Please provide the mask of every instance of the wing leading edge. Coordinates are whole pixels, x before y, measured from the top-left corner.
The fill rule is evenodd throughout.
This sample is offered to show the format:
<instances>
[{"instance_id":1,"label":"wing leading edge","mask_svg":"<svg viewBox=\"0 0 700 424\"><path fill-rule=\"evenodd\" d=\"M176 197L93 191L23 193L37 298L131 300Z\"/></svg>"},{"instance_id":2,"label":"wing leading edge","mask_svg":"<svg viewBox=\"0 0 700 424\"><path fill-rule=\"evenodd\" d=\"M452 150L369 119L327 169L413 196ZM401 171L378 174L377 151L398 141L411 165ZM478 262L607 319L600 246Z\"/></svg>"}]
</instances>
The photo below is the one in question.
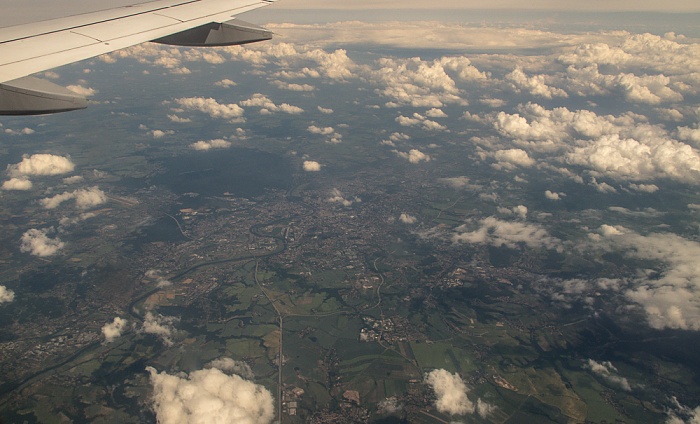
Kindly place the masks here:
<instances>
[{"instance_id":1,"label":"wing leading edge","mask_svg":"<svg viewBox=\"0 0 700 424\"><path fill-rule=\"evenodd\" d=\"M0 114L44 114L78 109L86 107L85 99L50 82L27 76L31 74L149 41L186 46L217 46L241 44L271 39L273 34L268 30L232 17L241 13L269 5L277 0L159 0L134 5L11 27L0 28Z\"/></svg>"}]
</instances>

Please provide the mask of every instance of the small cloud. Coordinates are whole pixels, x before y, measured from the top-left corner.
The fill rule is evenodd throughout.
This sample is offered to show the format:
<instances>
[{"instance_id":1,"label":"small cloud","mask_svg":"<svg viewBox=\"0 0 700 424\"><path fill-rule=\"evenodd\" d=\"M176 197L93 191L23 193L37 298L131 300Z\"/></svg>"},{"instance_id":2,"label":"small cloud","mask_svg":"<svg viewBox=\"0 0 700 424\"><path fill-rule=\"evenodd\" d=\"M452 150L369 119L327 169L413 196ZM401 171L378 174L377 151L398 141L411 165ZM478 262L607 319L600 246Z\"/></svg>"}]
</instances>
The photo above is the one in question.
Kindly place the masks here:
<instances>
[{"instance_id":1,"label":"small cloud","mask_svg":"<svg viewBox=\"0 0 700 424\"><path fill-rule=\"evenodd\" d=\"M32 182L28 178L24 177L20 177L18 178L11 178L10 180L4 181L1 187L3 191L4 190L11 191L9 190L25 191L30 190L33 186Z\"/></svg>"},{"instance_id":2,"label":"small cloud","mask_svg":"<svg viewBox=\"0 0 700 424\"><path fill-rule=\"evenodd\" d=\"M219 87L228 88L233 86L237 86L237 83L229 79L222 79L224 80L217 81L214 85Z\"/></svg>"},{"instance_id":3,"label":"small cloud","mask_svg":"<svg viewBox=\"0 0 700 424\"><path fill-rule=\"evenodd\" d=\"M562 197L566 196L565 193L561 193L553 192L549 190L545 190L545 197L550 200L557 201L561 200L563 198Z\"/></svg>"},{"instance_id":4,"label":"small cloud","mask_svg":"<svg viewBox=\"0 0 700 424\"><path fill-rule=\"evenodd\" d=\"M290 91L303 92L310 92L316 89L314 86L307 84L302 84L288 83L281 81L274 81L273 83L277 88Z\"/></svg>"},{"instance_id":5,"label":"small cloud","mask_svg":"<svg viewBox=\"0 0 700 424\"><path fill-rule=\"evenodd\" d=\"M413 164L417 164L421 162L429 162L431 159L431 157L416 149L412 149L407 153L396 150L392 151L398 156L403 158L407 160Z\"/></svg>"},{"instance_id":6,"label":"small cloud","mask_svg":"<svg viewBox=\"0 0 700 424\"><path fill-rule=\"evenodd\" d=\"M193 121L189 118L184 118L177 116L179 115L171 114L167 115L167 116L171 122L180 123L188 123Z\"/></svg>"},{"instance_id":7,"label":"small cloud","mask_svg":"<svg viewBox=\"0 0 700 424\"><path fill-rule=\"evenodd\" d=\"M216 139L212 140L206 141L201 140L194 143L189 146L193 149L200 151L207 151L213 149L226 149L231 147L232 143L229 141L221 139Z\"/></svg>"},{"instance_id":8,"label":"small cloud","mask_svg":"<svg viewBox=\"0 0 700 424\"><path fill-rule=\"evenodd\" d=\"M166 346L172 346L173 342L171 338L175 330L173 324L179 320L175 317L171 317L159 315L155 315L149 311L146 314L142 328L142 331L147 334L152 334L160 338Z\"/></svg>"},{"instance_id":9,"label":"small cloud","mask_svg":"<svg viewBox=\"0 0 700 424\"><path fill-rule=\"evenodd\" d=\"M105 336L105 340L108 344L113 341L117 338L121 336L123 331L127 327L128 321L119 317L115 317L112 323L108 323L103 326L101 330L103 335Z\"/></svg>"},{"instance_id":10,"label":"small cloud","mask_svg":"<svg viewBox=\"0 0 700 424\"><path fill-rule=\"evenodd\" d=\"M165 130L167 131L159 130L153 130L148 133L152 135L154 139L159 139L165 137L165 136L174 134L174 130Z\"/></svg>"},{"instance_id":11,"label":"small cloud","mask_svg":"<svg viewBox=\"0 0 700 424\"><path fill-rule=\"evenodd\" d=\"M79 85L70 85L66 87L66 88L81 96L88 97L92 96L98 92L98 91L88 87L86 87Z\"/></svg>"},{"instance_id":12,"label":"small cloud","mask_svg":"<svg viewBox=\"0 0 700 424\"><path fill-rule=\"evenodd\" d=\"M330 108L326 108L319 106L317 108L319 111L320 112L324 114L333 114L334 112L334 110Z\"/></svg>"},{"instance_id":13,"label":"small cloud","mask_svg":"<svg viewBox=\"0 0 700 424\"><path fill-rule=\"evenodd\" d=\"M14 301L15 295L13 291L8 289L4 286L0 286L0 304L4 303L8 303Z\"/></svg>"},{"instance_id":14,"label":"small cloud","mask_svg":"<svg viewBox=\"0 0 700 424\"><path fill-rule=\"evenodd\" d=\"M584 364L584 368L590 370L608 382L616 386L625 391L631 391L632 389L627 379L618 375L618 370L611 362L607 361L599 363L592 359L588 359L588 361Z\"/></svg>"},{"instance_id":15,"label":"small cloud","mask_svg":"<svg viewBox=\"0 0 700 424\"><path fill-rule=\"evenodd\" d=\"M46 257L54 255L66 245L57 238L52 239L47 235L55 230L51 228L42 230L36 229L31 229L25 232L22 236L20 246L20 251L24 253L28 253L34 256L42 257Z\"/></svg>"},{"instance_id":16,"label":"small cloud","mask_svg":"<svg viewBox=\"0 0 700 424\"><path fill-rule=\"evenodd\" d=\"M304 171L311 172L317 172L321 170L321 164L315 161L307 160L308 161L304 161L303 166Z\"/></svg>"},{"instance_id":17,"label":"small cloud","mask_svg":"<svg viewBox=\"0 0 700 424\"><path fill-rule=\"evenodd\" d=\"M62 203L69 200L75 200L76 206L81 209L88 209L103 204L107 202L107 195L96 186L86 189L80 189L70 192L66 192L47 198L41 199L40 202L46 209L55 209Z\"/></svg>"},{"instance_id":18,"label":"small cloud","mask_svg":"<svg viewBox=\"0 0 700 424\"><path fill-rule=\"evenodd\" d=\"M410 215L406 213L402 213L399 218L400 222L404 223L405 224L414 224L417 222L417 218L414 216Z\"/></svg>"},{"instance_id":19,"label":"small cloud","mask_svg":"<svg viewBox=\"0 0 700 424\"><path fill-rule=\"evenodd\" d=\"M351 206L355 202L361 202L361 200L357 197L351 200L345 198L343 193L339 190L334 188L331 192L331 197L328 198L328 201L334 203L339 203L346 207Z\"/></svg>"}]
</instances>

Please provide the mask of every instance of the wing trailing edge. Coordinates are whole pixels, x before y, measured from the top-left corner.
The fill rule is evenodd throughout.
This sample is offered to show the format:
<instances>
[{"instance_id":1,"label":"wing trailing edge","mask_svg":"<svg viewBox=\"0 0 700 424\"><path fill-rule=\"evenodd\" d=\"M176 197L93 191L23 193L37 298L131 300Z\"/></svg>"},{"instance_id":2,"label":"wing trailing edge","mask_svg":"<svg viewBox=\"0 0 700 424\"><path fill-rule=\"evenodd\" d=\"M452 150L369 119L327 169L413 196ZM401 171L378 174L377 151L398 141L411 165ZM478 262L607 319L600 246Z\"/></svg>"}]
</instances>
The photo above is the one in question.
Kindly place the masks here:
<instances>
[{"instance_id":1,"label":"wing trailing edge","mask_svg":"<svg viewBox=\"0 0 700 424\"><path fill-rule=\"evenodd\" d=\"M63 112L87 108L87 99L61 86L45 80L33 77L25 77L0 84L0 115L33 115Z\"/></svg>"}]
</instances>

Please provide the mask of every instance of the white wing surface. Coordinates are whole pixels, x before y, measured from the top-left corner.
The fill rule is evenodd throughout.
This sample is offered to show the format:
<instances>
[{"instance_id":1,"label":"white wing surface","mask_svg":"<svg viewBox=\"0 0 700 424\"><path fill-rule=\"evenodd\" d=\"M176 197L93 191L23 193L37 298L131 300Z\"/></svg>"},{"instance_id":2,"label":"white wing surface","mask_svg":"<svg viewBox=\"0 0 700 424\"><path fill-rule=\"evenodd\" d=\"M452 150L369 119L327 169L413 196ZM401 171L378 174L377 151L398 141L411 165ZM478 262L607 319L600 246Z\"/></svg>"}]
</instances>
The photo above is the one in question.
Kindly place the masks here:
<instances>
[{"instance_id":1,"label":"white wing surface","mask_svg":"<svg viewBox=\"0 0 700 424\"><path fill-rule=\"evenodd\" d=\"M242 44L270 39L272 34L263 28L235 19L236 15L271 4L277 0L157 0L77 15L12 26L0 27L0 114L29 114L57 112L85 107L86 100L74 94L72 101L70 92L52 83L31 78L22 78L31 74L149 41L155 41L170 44L194 46L208 46ZM2 14L12 14L13 6L3 6Z\"/></svg>"}]
</instances>

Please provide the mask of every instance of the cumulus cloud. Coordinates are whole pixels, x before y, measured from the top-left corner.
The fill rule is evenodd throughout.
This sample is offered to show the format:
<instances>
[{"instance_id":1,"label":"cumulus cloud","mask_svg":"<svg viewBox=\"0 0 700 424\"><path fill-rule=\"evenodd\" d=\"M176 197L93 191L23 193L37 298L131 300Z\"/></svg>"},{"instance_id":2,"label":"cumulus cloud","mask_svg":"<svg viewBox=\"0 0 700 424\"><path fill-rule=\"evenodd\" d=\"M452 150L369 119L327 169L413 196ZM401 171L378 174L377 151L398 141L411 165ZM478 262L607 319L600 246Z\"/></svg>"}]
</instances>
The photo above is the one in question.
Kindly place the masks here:
<instances>
[{"instance_id":1,"label":"cumulus cloud","mask_svg":"<svg viewBox=\"0 0 700 424\"><path fill-rule=\"evenodd\" d=\"M33 187L33 183L28 178L24 177L17 178L11 178L8 180L3 182L1 189L3 190L11 191L9 190L25 191L29 190Z\"/></svg>"},{"instance_id":2,"label":"cumulus cloud","mask_svg":"<svg viewBox=\"0 0 700 424\"><path fill-rule=\"evenodd\" d=\"M484 419L496 408L489 404L481 399L477 399L476 404L469 399L467 394L470 391L458 373L452 374L446 370L442 369L437 369L425 374L424 380L433 390L437 398L435 405L439 412L451 415L464 415L476 413Z\"/></svg>"},{"instance_id":3,"label":"cumulus cloud","mask_svg":"<svg viewBox=\"0 0 700 424\"><path fill-rule=\"evenodd\" d=\"M215 119L224 119L233 122L243 122L244 109L236 104L224 104L218 103L214 98L194 97L189 98L179 98L174 101L182 108L186 110L195 110L206 114Z\"/></svg>"},{"instance_id":4,"label":"cumulus cloud","mask_svg":"<svg viewBox=\"0 0 700 424\"><path fill-rule=\"evenodd\" d=\"M514 169L517 167L531 167L537 162L529 156L527 152L521 149L505 149L496 151L493 155L494 159L497 161L496 165L502 168L509 169Z\"/></svg>"},{"instance_id":5,"label":"cumulus cloud","mask_svg":"<svg viewBox=\"0 0 700 424\"><path fill-rule=\"evenodd\" d=\"M342 135L336 132L333 127L319 127L315 125L307 126L307 131L313 134L323 135L327 137L326 142L333 144L336 144L342 142Z\"/></svg>"},{"instance_id":6,"label":"cumulus cloud","mask_svg":"<svg viewBox=\"0 0 700 424\"><path fill-rule=\"evenodd\" d=\"M220 87L222 87L227 88L238 85L235 82L229 79L223 79L221 80L216 82L214 85Z\"/></svg>"},{"instance_id":7,"label":"cumulus cloud","mask_svg":"<svg viewBox=\"0 0 700 424\"><path fill-rule=\"evenodd\" d=\"M341 191L335 188L331 192L331 196L327 200L333 203L339 203L346 207L350 206L356 202L361 202L361 198L355 197L352 199L347 199Z\"/></svg>"},{"instance_id":8,"label":"cumulus cloud","mask_svg":"<svg viewBox=\"0 0 700 424\"><path fill-rule=\"evenodd\" d=\"M612 363L608 361L600 362L601 363L589 358L583 367L590 370L594 373L601 377L606 381L625 391L631 391L632 389L627 379L618 375L618 371L616 367L614 367Z\"/></svg>"},{"instance_id":9,"label":"cumulus cloud","mask_svg":"<svg viewBox=\"0 0 700 424\"><path fill-rule=\"evenodd\" d=\"M85 97L89 97L92 96L97 93L97 91L91 88L82 86L83 85L70 85L65 87L75 93Z\"/></svg>"},{"instance_id":10,"label":"cumulus cloud","mask_svg":"<svg viewBox=\"0 0 700 424\"><path fill-rule=\"evenodd\" d=\"M401 115L394 120L402 126L410 127L411 126L420 126L424 129L428 131L447 131L447 127L435 121L428 119L424 116L415 112L412 117L408 117Z\"/></svg>"},{"instance_id":11,"label":"cumulus cloud","mask_svg":"<svg viewBox=\"0 0 700 424\"><path fill-rule=\"evenodd\" d=\"M308 160L304 161L303 166L304 171L311 172L317 172L321 170L321 164L315 161Z\"/></svg>"},{"instance_id":12,"label":"cumulus cloud","mask_svg":"<svg viewBox=\"0 0 700 424\"><path fill-rule=\"evenodd\" d=\"M173 324L179 320L175 317L164 316L160 314L156 315L149 311L146 313L141 331L147 334L152 334L160 338L166 346L173 346L172 336L175 331Z\"/></svg>"},{"instance_id":13,"label":"cumulus cloud","mask_svg":"<svg viewBox=\"0 0 700 424\"><path fill-rule=\"evenodd\" d=\"M431 159L431 157L417 149L412 149L408 152L403 152L396 150L392 150L396 155L407 160L413 164L417 164L421 162L429 162Z\"/></svg>"},{"instance_id":14,"label":"cumulus cloud","mask_svg":"<svg viewBox=\"0 0 700 424\"><path fill-rule=\"evenodd\" d=\"M230 374L236 374L244 378L249 380L254 378L254 374L251 368L247 363L239 361L235 361L233 358L224 357L212 361L207 364L206 368L215 368L226 372Z\"/></svg>"},{"instance_id":15,"label":"cumulus cloud","mask_svg":"<svg viewBox=\"0 0 700 424\"><path fill-rule=\"evenodd\" d=\"M627 113L618 116L608 115L602 116L587 110L572 111L566 108L547 109L539 105L529 103L518 107L518 113L510 114L505 112L491 113L485 116L484 121L495 129L501 135L509 138L517 145L518 149L504 149L484 154L496 157L498 167L532 166L536 163L530 157L530 151L544 157L541 162L557 163L572 166L573 171L567 168L556 168L559 172L581 183L580 168L594 178L610 178L638 183L655 179L667 179L695 184L700 180L700 153L689 145L674 139L671 133L662 126L649 124L644 116ZM612 192L611 187L594 185L598 190Z\"/></svg>"},{"instance_id":16,"label":"cumulus cloud","mask_svg":"<svg viewBox=\"0 0 700 424\"><path fill-rule=\"evenodd\" d=\"M527 76L521 67L517 67L510 74L506 75L506 81L510 82L513 89L517 91L525 91L536 97L542 97L547 99L551 99L554 97L568 97L568 94L564 90L547 85L545 75L537 75L529 77Z\"/></svg>"},{"instance_id":17,"label":"cumulus cloud","mask_svg":"<svg viewBox=\"0 0 700 424\"><path fill-rule=\"evenodd\" d=\"M69 158L50 154L35 154L30 156L25 155L21 162L8 166L8 174L12 177L43 176L49 176L63 174L72 172L76 167Z\"/></svg>"},{"instance_id":18,"label":"cumulus cloud","mask_svg":"<svg viewBox=\"0 0 700 424\"><path fill-rule=\"evenodd\" d=\"M156 129L158 130L153 130L148 133L152 135L154 139L159 139L165 137L165 136L174 134L174 130L165 130L165 131Z\"/></svg>"},{"instance_id":19,"label":"cumulus cloud","mask_svg":"<svg viewBox=\"0 0 700 424\"><path fill-rule=\"evenodd\" d=\"M516 248L520 245L525 245L531 248L541 248L556 249L559 245L561 241L549 235L547 231L539 225L520 222L511 222L500 220L494 217L487 217L479 222L478 227L470 232L470 228L473 228L473 224L465 224L456 228L455 233L452 237L452 241L474 244L488 244L496 246L505 246L511 248Z\"/></svg>"},{"instance_id":20,"label":"cumulus cloud","mask_svg":"<svg viewBox=\"0 0 700 424\"><path fill-rule=\"evenodd\" d=\"M281 112L294 115L300 114L305 111L301 108L284 103L280 105L278 105L273 102L266 96L257 92L250 99L242 101L238 104L245 107L257 107L261 108L260 112L263 114L267 114L275 112Z\"/></svg>"},{"instance_id":21,"label":"cumulus cloud","mask_svg":"<svg viewBox=\"0 0 700 424\"><path fill-rule=\"evenodd\" d=\"M207 141L201 140L196 142L190 145L192 149L200 151L207 151L213 149L226 149L231 147L232 143L229 141L221 139L216 139Z\"/></svg>"},{"instance_id":22,"label":"cumulus cloud","mask_svg":"<svg viewBox=\"0 0 700 424\"><path fill-rule=\"evenodd\" d=\"M0 286L0 304L4 303L8 303L14 301L15 295L15 293L11 290L4 286Z\"/></svg>"},{"instance_id":23,"label":"cumulus cloud","mask_svg":"<svg viewBox=\"0 0 700 424\"><path fill-rule=\"evenodd\" d=\"M323 113L324 114L333 114L334 112L334 110L330 108L323 108L325 107L318 106L317 108L319 112Z\"/></svg>"},{"instance_id":24,"label":"cumulus cloud","mask_svg":"<svg viewBox=\"0 0 700 424\"><path fill-rule=\"evenodd\" d=\"M474 413L476 407L467 395L468 390L466 385L458 374L452 374L443 369L436 369L425 375L425 382L432 387L437 397L436 406L440 412L452 415L464 415Z\"/></svg>"},{"instance_id":25,"label":"cumulus cloud","mask_svg":"<svg viewBox=\"0 0 700 424\"><path fill-rule=\"evenodd\" d=\"M623 251L627 256L648 261L648 267L655 270L656 274L643 273L629 278L627 282L630 287L624 293L625 297L632 302L639 305L645 314L650 327L658 329L670 328L700 331L700 267L696 264L700 253L700 243L692 241L671 233L652 233L643 235L622 226L601 225L597 234L591 235L594 240L607 243L607 249Z\"/></svg>"},{"instance_id":26,"label":"cumulus cloud","mask_svg":"<svg viewBox=\"0 0 700 424\"><path fill-rule=\"evenodd\" d=\"M672 396L671 401L672 405L671 409L667 411L668 417L664 424L696 424L700 423L700 406L693 409L680 404L676 398Z\"/></svg>"},{"instance_id":27,"label":"cumulus cloud","mask_svg":"<svg viewBox=\"0 0 700 424\"><path fill-rule=\"evenodd\" d=\"M400 222L404 223L405 224L414 224L417 222L417 218L414 216L410 215L406 213L402 213L399 218Z\"/></svg>"},{"instance_id":28,"label":"cumulus cloud","mask_svg":"<svg viewBox=\"0 0 700 424\"><path fill-rule=\"evenodd\" d=\"M561 200L562 197L566 195L564 193L560 193L549 191L551 190L546 190L544 194L547 199L555 201Z\"/></svg>"},{"instance_id":29,"label":"cumulus cloud","mask_svg":"<svg viewBox=\"0 0 700 424\"><path fill-rule=\"evenodd\" d=\"M310 92L316 90L314 86L307 84L303 84L289 83L282 81L274 81L272 84L278 88L284 90L300 92Z\"/></svg>"},{"instance_id":30,"label":"cumulus cloud","mask_svg":"<svg viewBox=\"0 0 700 424\"><path fill-rule=\"evenodd\" d=\"M121 337L122 333L126 328L128 321L124 319L119 317L115 317L113 322L105 324L101 329L102 333L104 336L107 343L113 342L116 338Z\"/></svg>"},{"instance_id":31,"label":"cumulus cloud","mask_svg":"<svg viewBox=\"0 0 700 424\"><path fill-rule=\"evenodd\" d=\"M105 193L96 186L86 189L80 189L70 192L66 192L47 198L41 199L40 202L46 209L54 209L56 208L65 201L74 200L77 207L81 209L88 209L103 204L107 202L107 197Z\"/></svg>"},{"instance_id":32,"label":"cumulus cloud","mask_svg":"<svg viewBox=\"0 0 700 424\"><path fill-rule=\"evenodd\" d=\"M20 251L24 253L28 253L34 256L42 257L46 257L54 255L66 245L58 238L50 238L48 235L54 231L51 227L43 230L35 229L28 230L22 235L20 245Z\"/></svg>"},{"instance_id":33,"label":"cumulus cloud","mask_svg":"<svg viewBox=\"0 0 700 424\"><path fill-rule=\"evenodd\" d=\"M270 392L264 387L247 380L236 374L227 375L218 368L212 368L194 371L186 375L171 375L164 372L158 373L152 366L146 369L150 374L150 380L153 387L153 408L158 422L164 424L199 423L230 423L253 424L270 424L274 418L274 401Z\"/></svg>"},{"instance_id":34,"label":"cumulus cloud","mask_svg":"<svg viewBox=\"0 0 700 424\"><path fill-rule=\"evenodd\" d=\"M527 217L528 209L525 205L519 205L512 208L499 207L498 210L501 213L505 215L515 215L521 219L525 220Z\"/></svg>"}]
</instances>

